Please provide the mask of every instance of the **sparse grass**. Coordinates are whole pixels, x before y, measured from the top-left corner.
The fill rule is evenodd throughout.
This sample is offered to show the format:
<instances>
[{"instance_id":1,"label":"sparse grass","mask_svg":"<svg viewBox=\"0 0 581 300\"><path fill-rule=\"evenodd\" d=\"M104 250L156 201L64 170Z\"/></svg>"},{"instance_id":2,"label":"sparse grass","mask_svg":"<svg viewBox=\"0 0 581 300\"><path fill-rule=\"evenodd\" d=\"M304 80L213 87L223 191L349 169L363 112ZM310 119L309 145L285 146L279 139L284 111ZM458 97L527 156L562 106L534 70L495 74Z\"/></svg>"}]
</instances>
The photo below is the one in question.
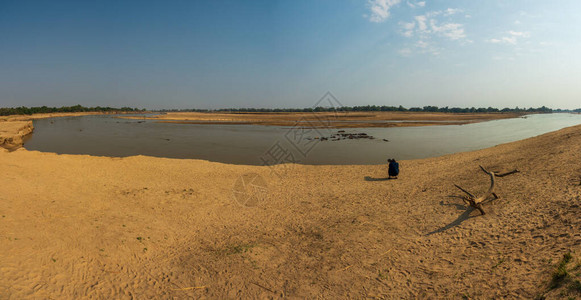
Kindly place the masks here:
<instances>
[{"instance_id":1,"label":"sparse grass","mask_svg":"<svg viewBox=\"0 0 581 300\"><path fill-rule=\"evenodd\" d=\"M492 268L493 270L495 269L502 264L505 260L504 258L501 258L498 263L493 266Z\"/></svg>"},{"instance_id":2,"label":"sparse grass","mask_svg":"<svg viewBox=\"0 0 581 300\"><path fill-rule=\"evenodd\" d=\"M579 273L575 274L571 274L567 268L567 264L569 264L573 259L572 253L565 253L553 273L551 283L549 289L554 289L562 286L565 282L569 282L568 289L570 292L574 292L581 293L581 282L573 277L575 276L581 276ZM571 270L572 271L581 268L581 263L577 263ZM566 291L562 291L563 294Z\"/></svg>"},{"instance_id":3,"label":"sparse grass","mask_svg":"<svg viewBox=\"0 0 581 300\"><path fill-rule=\"evenodd\" d=\"M321 240L323 239L323 235L319 232L313 232L312 234L314 238L319 239L317 240Z\"/></svg>"},{"instance_id":4,"label":"sparse grass","mask_svg":"<svg viewBox=\"0 0 581 300\"><path fill-rule=\"evenodd\" d=\"M220 254L229 255L245 253L252 250L255 246L256 248L257 244L240 244L238 245L231 245L227 246L224 250L220 251L222 253Z\"/></svg>"},{"instance_id":5,"label":"sparse grass","mask_svg":"<svg viewBox=\"0 0 581 300\"><path fill-rule=\"evenodd\" d=\"M381 269L380 271L379 269L378 276L379 279L388 280L388 276L387 274L383 274L381 271Z\"/></svg>"},{"instance_id":6,"label":"sparse grass","mask_svg":"<svg viewBox=\"0 0 581 300\"><path fill-rule=\"evenodd\" d=\"M571 253L566 253L560 261L552 275L552 281L551 279L550 289L558 288L569 275L568 271L567 270L567 264L571 261L572 257Z\"/></svg>"},{"instance_id":7,"label":"sparse grass","mask_svg":"<svg viewBox=\"0 0 581 300\"><path fill-rule=\"evenodd\" d=\"M553 273L552 278L552 286L554 287L558 287L563 280L569 275L567 270L566 269L565 265L559 265Z\"/></svg>"},{"instance_id":8,"label":"sparse grass","mask_svg":"<svg viewBox=\"0 0 581 300\"><path fill-rule=\"evenodd\" d=\"M253 269L260 269L259 265L258 267L258 262L254 260L250 259L249 260L249 261Z\"/></svg>"},{"instance_id":9,"label":"sparse grass","mask_svg":"<svg viewBox=\"0 0 581 300\"><path fill-rule=\"evenodd\" d=\"M581 293L581 281L579 280L574 280L569 287L570 292L571 291L574 291L580 293Z\"/></svg>"},{"instance_id":10,"label":"sparse grass","mask_svg":"<svg viewBox=\"0 0 581 300\"><path fill-rule=\"evenodd\" d=\"M581 281L577 278L581 276L581 272L575 273L571 272L581 269L581 261L578 261L573 268L567 268L567 265L573 261L573 255L570 253L565 253L557 265L556 265L552 275L551 282L547 291L562 287L564 288L557 292L559 293L559 299L578 299L570 295L577 294L581 294ZM546 299L545 294L541 294L535 299L542 300Z\"/></svg>"}]
</instances>

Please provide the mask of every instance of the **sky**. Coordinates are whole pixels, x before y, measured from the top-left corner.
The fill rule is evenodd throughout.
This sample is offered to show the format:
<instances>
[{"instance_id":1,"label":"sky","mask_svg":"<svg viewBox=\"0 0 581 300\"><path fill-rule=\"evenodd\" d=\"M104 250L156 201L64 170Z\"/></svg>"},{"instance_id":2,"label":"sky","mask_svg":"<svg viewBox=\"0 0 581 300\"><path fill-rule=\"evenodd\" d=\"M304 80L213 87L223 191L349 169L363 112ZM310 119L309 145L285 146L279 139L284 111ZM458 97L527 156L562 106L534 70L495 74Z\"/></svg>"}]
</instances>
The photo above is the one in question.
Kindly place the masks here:
<instances>
[{"instance_id":1,"label":"sky","mask_svg":"<svg viewBox=\"0 0 581 300\"><path fill-rule=\"evenodd\" d=\"M430 105L457 107L546 107L570 109L581 107L581 0L490 0L482 1L448 0L409 1L405 0L189 1L54 1L0 0L0 107L29 106L126 106L151 109L225 108L236 107L295 108L311 107L329 91L344 105L388 105L409 107Z\"/></svg>"}]
</instances>

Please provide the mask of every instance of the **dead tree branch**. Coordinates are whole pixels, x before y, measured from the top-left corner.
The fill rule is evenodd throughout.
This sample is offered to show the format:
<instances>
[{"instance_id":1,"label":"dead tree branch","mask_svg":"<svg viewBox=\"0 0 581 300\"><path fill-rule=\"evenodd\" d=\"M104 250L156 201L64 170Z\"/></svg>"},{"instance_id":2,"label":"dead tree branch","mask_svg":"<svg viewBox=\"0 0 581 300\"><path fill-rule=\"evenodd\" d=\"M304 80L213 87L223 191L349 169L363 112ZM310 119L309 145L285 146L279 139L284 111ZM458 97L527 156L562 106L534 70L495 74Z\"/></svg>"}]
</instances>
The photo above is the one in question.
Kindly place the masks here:
<instances>
[{"instance_id":1,"label":"dead tree branch","mask_svg":"<svg viewBox=\"0 0 581 300\"><path fill-rule=\"evenodd\" d=\"M495 181L495 177L502 177L519 172L517 169L507 172L501 174L497 174L494 172L486 170L483 166L479 165L480 169L484 172L490 176L491 184L489 188L486 193L479 197L474 196L474 195L463 188L455 184L454 185L459 189L468 195L463 197L463 201L479 211L483 216L485 213L482 207L483 202L490 196L493 195L495 199L500 198L494 193Z\"/></svg>"},{"instance_id":2,"label":"dead tree branch","mask_svg":"<svg viewBox=\"0 0 581 300\"><path fill-rule=\"evenodd\" d=\"M510 171L500 174L498 172L494 172L495 177L502 177L516 173L521 172L517 169L513 169L515 170ZM479 166L482 171L488 174L488 171L480 165Z\"/></svg>"}]
</instances>

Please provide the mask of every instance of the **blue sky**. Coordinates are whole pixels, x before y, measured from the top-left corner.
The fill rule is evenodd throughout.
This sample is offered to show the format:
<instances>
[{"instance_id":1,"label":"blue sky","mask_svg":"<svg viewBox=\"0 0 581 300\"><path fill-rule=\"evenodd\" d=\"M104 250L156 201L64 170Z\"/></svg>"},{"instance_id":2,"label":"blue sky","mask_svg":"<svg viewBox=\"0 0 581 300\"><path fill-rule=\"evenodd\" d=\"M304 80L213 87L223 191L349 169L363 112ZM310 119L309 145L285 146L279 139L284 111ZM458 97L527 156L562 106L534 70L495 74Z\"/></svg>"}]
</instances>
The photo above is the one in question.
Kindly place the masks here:
<instances>
[{"instance_id":1,"label":"blue sky","mask_svg":"<svg viewBox=\"0 0 581 300\"><path fill-rule=\"evenodd\" d=\"M402 105L406 107L430 105L469 107L535 107L544 105L554 108L581 108L580 1L495 0L479 1L444 1L366 0L260 1L0 1L0 106L56 106L80 104L90 106L128 106L150 108L293 107L310 107L329 90L345 105Z\"/></svg>"}]
</instances>

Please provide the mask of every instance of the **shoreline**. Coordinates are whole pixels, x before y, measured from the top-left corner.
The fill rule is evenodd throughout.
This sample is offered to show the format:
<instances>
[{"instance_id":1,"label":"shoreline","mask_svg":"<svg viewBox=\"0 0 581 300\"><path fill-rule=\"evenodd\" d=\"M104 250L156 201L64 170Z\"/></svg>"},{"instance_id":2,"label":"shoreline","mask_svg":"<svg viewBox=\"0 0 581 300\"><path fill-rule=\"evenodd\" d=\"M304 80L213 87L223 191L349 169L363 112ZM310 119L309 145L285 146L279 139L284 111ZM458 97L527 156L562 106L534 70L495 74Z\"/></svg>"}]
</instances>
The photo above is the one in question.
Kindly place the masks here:
<instances>
[{"instance_id":1,"label":"shoreline","mask_svg":"<svg viewBox=\"0 0 581 300\"><path fill-rule=\"evenodd\" d=\"M129 297L150 298L261 298L270 297L331 298L352 297L405 298L461 297L468 291L474 298L535 297L542 294L555 299L567 286L549 290L551 272L564 253L572 252L574 265L581 260L581 168L581 124L538 136L485 149L417 160L401 160L398 180L386 180L386 165L284 165L283 177L274 176L268 167L224 164L192 159L174 159L139 156L118 158L46 153L21 149L9 153L0 151L0 165L4 166L0 184L6 187L0 197L0 297L29 298ZM462 195L452 184L457 184L480 196L490 184L477 165L502 172L518 168L520 173L498 179L495 191L500 198L484 205L486 216L468 209L457 196ZM264 179L264 189L238 189L240 180L257 175ZM240 191L249 198L236 198Z\"/></svg>"}]
</instances>

